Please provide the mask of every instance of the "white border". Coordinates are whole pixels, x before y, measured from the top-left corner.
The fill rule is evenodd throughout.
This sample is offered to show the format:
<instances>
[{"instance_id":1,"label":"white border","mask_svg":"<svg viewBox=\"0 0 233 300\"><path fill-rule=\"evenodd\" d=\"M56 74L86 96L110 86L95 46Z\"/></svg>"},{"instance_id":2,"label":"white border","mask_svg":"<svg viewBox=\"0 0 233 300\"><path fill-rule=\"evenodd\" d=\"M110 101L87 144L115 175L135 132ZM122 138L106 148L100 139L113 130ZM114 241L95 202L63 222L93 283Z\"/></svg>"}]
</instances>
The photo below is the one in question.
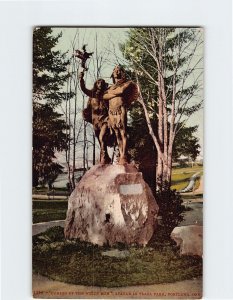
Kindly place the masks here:
<instances>
[{"instance_id":1,"label":"white border","mask_svg":"<svg viewBox=\"0 0 233 300\"><path fill-rule=\"evenodd\" d=\"M0 2L0 17L1 43L0 50L1 68L0 72L1 80L1 166L2 176L1 180L2 190L1 196L2 230L2 299L6 300L31 298L31 196L31 63L32 55L31 50L32 26L39 25L147 25L191 25L204 26L205 30L205 143L204 147L205 165L205 248L205 254L204 299L222 299L233 298L233 262L233 222L232 213L233 209L232 188L232 128L232 92L231 53L232 49L231 0L159 0L119 0L115 1L105 0L94 1L86 0L78 1L56 1Z\"/></svg>"}]
</instances>

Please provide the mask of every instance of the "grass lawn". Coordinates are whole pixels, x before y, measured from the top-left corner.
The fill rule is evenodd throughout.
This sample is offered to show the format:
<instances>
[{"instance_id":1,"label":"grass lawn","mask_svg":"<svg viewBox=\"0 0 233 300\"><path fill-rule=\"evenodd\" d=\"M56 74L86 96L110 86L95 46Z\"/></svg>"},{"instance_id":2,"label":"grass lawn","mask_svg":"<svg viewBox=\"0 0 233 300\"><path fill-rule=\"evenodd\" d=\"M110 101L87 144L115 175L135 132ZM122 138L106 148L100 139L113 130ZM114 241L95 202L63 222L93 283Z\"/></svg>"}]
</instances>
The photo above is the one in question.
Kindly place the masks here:
<instances>
[{"instance_id":1,"label":"grass lawn","mask_svg":"<svg viewBox=\"0 0 233 300\"><path fill-rule=\"evenodd\" d=\"M203 198L203 194L198 194L192 195L194 194L188 194L188 195L184 193L182 195L182 199L185 201L189 201L190 200Z\"/></svg>"},{"instance_id":2,"label":"grass lawn","mask_svg":"<svg viewBox=\"0 0 233 300\"><path fill-rule=\"evenodd\" d=\"M64 240L63 228L59 227L53 227L44 232L33 237L33 271L54 280L75 284L111 287L116 287L138 285L161 283L166 283L189 279L196 278L202 275L202 259L198 257L186 256L180 256L177 249L171 241L163 242L163 244L155 243L147 247L129 247L124 249L128 254L123 257L111 257L102 255L103 251L109 250L109 248L96 246L89 243L72 240Z\"/></svg>"},{"instance_id":3,"label":"grass lawn","mask_svg":"<svg viewBox=\"0 0 233 300\"><path fill-rule=\"evenodd\" d=\"M32 189L32 194L47 195L48 192L52 193L53 192L49 190L48 187L35 187L33 188ZM58 192L58 193L61 192L66 193L67 191L68 193L67 188L55 188L53 189L55 193Z\"/></svg>"},{"instance_id":4,"label":"grass lawn","mask_svg":"<svg viewBox=\"0 0 233 300\"><path fill-rule=\"evenodd\" d=\"M58 220L64 220L66 216L66 213L68 205L68 201L66 200L34 200L33 203L33 223L45 222L49 221Z\"/></svg>"},{"instance_id":5,"label":"grass lawn","mask_svg":"<svg viewBox=\"0 0 233 300\"><path fill-rule=\"evenodd\" d=\"M203 173L203 166L192 166L194 167L178 168L173 168L172 173L172 184L171 188L174 189L178 190L178 191L184 188L188 185L190 177L196 173L200 172L200 175L204 174ZM200 180L198 179L195 184L195 188L197 188L199 185Z\"/></svg>"}]
</instances>

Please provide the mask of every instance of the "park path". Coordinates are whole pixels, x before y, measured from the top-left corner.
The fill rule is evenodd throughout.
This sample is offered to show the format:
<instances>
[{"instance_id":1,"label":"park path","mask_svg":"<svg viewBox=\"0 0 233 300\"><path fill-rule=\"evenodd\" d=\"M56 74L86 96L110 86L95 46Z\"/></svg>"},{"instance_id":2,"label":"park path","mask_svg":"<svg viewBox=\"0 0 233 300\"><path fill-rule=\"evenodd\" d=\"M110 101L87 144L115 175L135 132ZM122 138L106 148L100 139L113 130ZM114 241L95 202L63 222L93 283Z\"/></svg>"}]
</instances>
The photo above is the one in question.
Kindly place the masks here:
<instances>
[{"instance_id":1,"label":"park path","mask_svg":"<svg viewBox=\"0 0 233 300\"><path fill-rule=\"evenodd\" d=\"M57 221L52 221L46 222L36 223L32 225L32 235L35 235L45 231L50 228L55 226L59 226L64 227L65 221L66 220L55 220Z\"/></svg>"},{"instance_id":2,"label":"park path","mask_svg":"<svg viewBox=\"0 0 233 300\"><path fill-rule=\"evenodd\" d=\"M114 299L136 299L140 298L147 299L200 299L202 296L202 278L172 283L164 284L144 285L138 286L114 288L96 287L89 287L81 285L74 285L52 280L40 275L33 274L33 294L34 298L45 299L50 299L54 298L61 299Z\"/></svg>"},{"instance_id":3,"label":"park path","mask_svg":"<svg viewBox=\"0 0 233 300\"><path fill-rule=\"evenodd\" d=\"M179 191L181 193L193 191L196 180L199 176L200 172L198 172L196 173L190 177L188 185L184 188Z\"/></svg>"},{"instance_id":4,"label":"park path","mask_svg":"<svg viewBox=\"0 0 233 300\"><path fill-rule=\"evenodd\" d=\"M181 195L185 195L190 196L190 199L187 199L183 200L183 202L185 206L191 208L191 210L186 211L185 214L185 219L179 225L179 226L198 225L203 226L203 196L201 196L203 193L203 176L201 176L200 179L200 183L198 189L192 192L189 192L181 193ZM192 199L191 196L195 196Z\"/></svg>"},{"instance_id":5,"label":"park path","mask_svg":"<svg viewBox=\"0 0 233 300\"><path fill-rule=\"evenodd\" d=\"M199 187L195 190L190 192L186 192L182 193L181 191L181 195L184 194L182 195L187 195L194 196L203 194L204 190L204 181L203 174L200 178L200 180ZM192 202L203 202L203 197L199 198L198 197L198 201L197 198L191 199Z\"/></svg>"},{"instance_id":6,"label":"park path","mask_svg":"<svg viewBox=\"0 0 233 300\"><path fill-rule=\"evenodd\" d=\"M51 195L43 194L32 194L32 199L35 200L67 200L68 198L68 196Z\"/></svg>"}]
</instances>

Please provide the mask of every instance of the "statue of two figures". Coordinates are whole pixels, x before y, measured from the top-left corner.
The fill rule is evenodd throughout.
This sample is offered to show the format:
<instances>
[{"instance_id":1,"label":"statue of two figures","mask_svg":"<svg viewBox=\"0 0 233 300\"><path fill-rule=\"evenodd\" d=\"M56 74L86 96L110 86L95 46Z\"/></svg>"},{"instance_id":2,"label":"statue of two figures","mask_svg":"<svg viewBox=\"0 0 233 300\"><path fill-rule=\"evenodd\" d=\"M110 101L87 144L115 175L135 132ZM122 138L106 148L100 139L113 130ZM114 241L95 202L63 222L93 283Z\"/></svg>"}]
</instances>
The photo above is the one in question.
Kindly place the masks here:
<instances>
[{"instance_id":1,"label":"statue of two figures","mask_svg":"<svg viewBox=\"0 0 233 300\"><path fill-rule=\"evenodd\" d=\"M108 154L107 147L111 147L117 144L119 151L119 157L118 164L124 164L128 163L127 144L127 111L131 103L138 98L138 87L133 81L127 80L125 70L119 65L115 67L111 76L113 83L109 88L104 79L98 79L91 90L87 89L84 80L84 72L81 72L79 76L81 90L89 97L87 106L83 111L83 116L85 121L92 123L95 133L100 145L100 164L110 164L111 160Z\"/></svg>"},{"instance_id":2,"label":"statue of two figures","mask_svg":"<svg viewBox=\"0 0 233 300\"><path fill-rule=\"evenodd\" d=\"M158 211L158 207L152 192L140 173L134 165L128 163L127 146L127 111L131 103L138 98L138 87L132 80L127 80L125 70L120 66L115 66L111 76L114 83L109 87L103 79L98 79L91 90L87 89L84 80L84 73L87 69L85 62L92 53L86 53L84 46L83 52L79 51L78 56L82 62L83 72L80 73L80 87L85 94L89 97L87 106L83 111L83 116L86 121L92 123L97 138L100 144L100 164L95 165L87 171L79 182L70 196L65 224L64 233L66 238L78 239L102 246L105 244L112 246L118 243L146 245L152 236L154 232ZM119 160L117 165L112 165L107 150L108 146L118 145L119 151Z\"/></svg>"}]
</instances>

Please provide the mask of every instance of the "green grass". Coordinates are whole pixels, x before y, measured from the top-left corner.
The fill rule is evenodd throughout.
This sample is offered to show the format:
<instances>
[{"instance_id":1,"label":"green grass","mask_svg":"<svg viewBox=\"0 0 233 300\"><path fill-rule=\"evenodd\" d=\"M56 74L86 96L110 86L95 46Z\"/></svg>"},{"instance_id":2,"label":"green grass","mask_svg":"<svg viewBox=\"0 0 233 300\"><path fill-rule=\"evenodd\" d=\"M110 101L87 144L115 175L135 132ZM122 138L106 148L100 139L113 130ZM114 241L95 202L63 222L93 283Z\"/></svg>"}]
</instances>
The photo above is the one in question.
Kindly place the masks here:
<instances>
[{"instance_id":1,"label":"green grass","mask_svg":"<svg viewBox=\"0 0 233 300\"><path fill-rule=\"evenodd\" d=\"M48 190L48 188L47 187L43 187L37 188L33 187L32 190L32 194L47 194Z\"/></svg>"},{"instance_id":2,"label":"green grass","mask_svg":"<svg viewBox=\"0 0 233 300\"><path fill-rule=\"evenodd\" d=\"M185 188L187 185L189 181L190 180L186 180L177 184L172 184L171 189L179 191Z\"/></svg>"},{"instance_id":3,"label":"green grass","mask_svg":"<svg viewBox=\"0 0 233 300\"><path fill-rule=\"evenodd\" d=\"M33 187L32 189L32 193L34 194L47 195L48 192L53 192L51 191L50 191L48 187ZM54 188L54 192L56 193L57 192L66 192L68 191L67 188Z\"/></svg>"},{"instance_id":4,"label":"green grass","mask_svg":"<svg viewBox=\"0 0 233 300\"><path fill-rule=\"evenodd\" d=\"M52 221L59 220L64 220L66 217L66 211L68 210L58 210L60 211L54 210L33 210L33 221L34 225L36 223Z\"/></svg>"},{"instance_id":5,"label":"green grass","mask_svg":"<svg viewBox=\"0 0 233 300\"><path fill-rule=\"evenodd\" d=\"M66 213L68 205L68 201L66 200L36 200L34 201L33 202L33 223L46 222L56 220L64 220L66 216Z\"/></svg>"},{"instance_id":6,"label":"green grass","mask_svg":"<svg viewBox=\"0 0 233 300\"><path fill-rule=\"evenodd\" d=\"M190 177L199 171L201 176L203 173L203 166L192 166L194 167L177 168L173 168L172 173L172 184L171 188L174 189L178 190L178 191L184 188L188 185ZM199 184L200 181L199 180L196 184L195 182L195 188L197 188Z\"/></svg>"},{"instance_id":7,"label":"green grass","mask_svg":"<svg viewBox=\"0 0 233 300\"><path fill-rule=\"evenodd\" d=\"M191 195L193 194L188 195L186 194L182 194L182 199L187 201L190 200L203 198L203 194L199 194Z\"/></svg>"},{"instance_id":8,"label":"green grass","mask_svg":"<svg viewBox=\"0 0 233 300\"><path fill-rule=\"evenodd\" d=\"M202 171L203 169L203 165L195 165L192 167L186 167L178 168L180 167L175 167L172 169L172 173L178 173L187 172L196 171L194 172Z\"/></svg>"},{"instance_id":9,"label":"green grass","mask_svg":"<svg viewBox=\"0 0 233 300\"><path fill-rule=\"evenodd\" d=\"M163 246L154 244L149 247L128 247L129 256L122 258L104 256L100 253L108 248L91 245L93 244L72 240L65 240L63 237L63 228L59 227L54 227L41 234L33 237L33 271L54 280L75 284L111 287L116 287L148 284L165 283L195 278L202 275L202 261L200 257L180 256L177 249L170 242Z\"/></svg>"}]
</instances>

